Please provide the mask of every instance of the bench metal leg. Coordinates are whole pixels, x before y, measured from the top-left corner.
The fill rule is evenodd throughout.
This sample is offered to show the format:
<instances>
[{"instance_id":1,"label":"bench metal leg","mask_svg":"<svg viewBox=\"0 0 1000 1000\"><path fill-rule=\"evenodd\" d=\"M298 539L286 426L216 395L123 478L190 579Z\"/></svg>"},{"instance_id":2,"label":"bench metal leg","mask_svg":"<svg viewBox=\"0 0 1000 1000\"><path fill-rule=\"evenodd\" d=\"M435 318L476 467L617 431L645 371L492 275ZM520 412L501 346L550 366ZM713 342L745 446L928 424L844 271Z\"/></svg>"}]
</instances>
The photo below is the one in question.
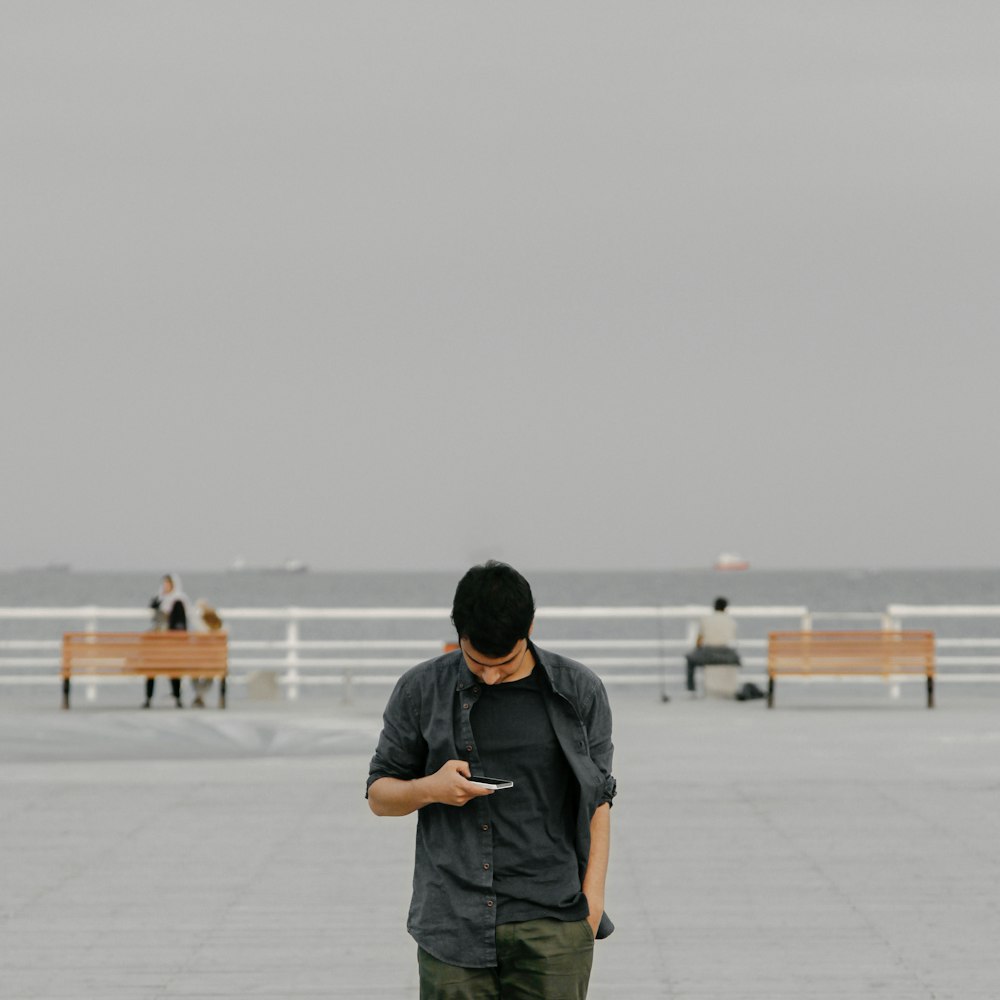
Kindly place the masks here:
<instances>
[{"instance_id":1,"label":"bench metal leg","mask_svg":"<svg viewBox=\"0 0 1000 1000\"><path fill-rule=\"evenodd\" d=\"M770 709L774 707L774 701L775 681L773 676L769 676L768 684L767 703L767 707Z\"/></svg>"},{"instance_id":2,"label":"bench metal leg","mask_svg":"<svg viewBox=\"0 0 1000 1000\"><path fill-rule=\"evenodd\" d=\"M70 677L64 677L62 684L62 709L67 710L70 708Z\"/></svg>"},{"instance_id":3,"label":"bench metal leg","mask_svg":"<svg viewBox=\"0 0 1000 1000\"><path fill-rule=\"evenodd\" d=\"M930 709L934 707L934 678L932 675L928 675L927 680L927 708Z\"/></svg>"},{"instance_id":4,"label":"bench metal leg","mask_svg":"<svg viewBox=\"0 0 1000 1000\"><path fill-rule=\"evenodd\" d=\"M225 709L226 705L226 698L227 682L226 677L220 678L219 697L219 709Z\"/></svg>"}]
</instances>

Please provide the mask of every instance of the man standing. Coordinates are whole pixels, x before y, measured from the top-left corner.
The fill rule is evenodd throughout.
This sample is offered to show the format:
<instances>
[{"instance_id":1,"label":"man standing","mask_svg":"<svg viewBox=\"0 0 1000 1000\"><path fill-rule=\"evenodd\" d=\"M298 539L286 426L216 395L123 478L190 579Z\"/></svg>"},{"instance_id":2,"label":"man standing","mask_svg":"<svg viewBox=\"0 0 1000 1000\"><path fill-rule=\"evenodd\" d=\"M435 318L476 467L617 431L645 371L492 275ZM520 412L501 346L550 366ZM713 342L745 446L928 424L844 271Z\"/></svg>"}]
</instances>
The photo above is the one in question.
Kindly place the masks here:
<instances>
[{"instance_id":1,"label":"man standing","mask_svg":"<svg viewBox=\"0 0 1000 1000\"><path fill-rule=\"evenodd\" d=\"M460 648L412 668L401 677L389 700L368 780L368 804L377 816L403 816L418 810L413 891L407 927L417 942L421 1000L499 1000L528 997L550 1000L585 1000L595 938L605 938L614 928L604 912L605 879L609 854L610 804L617 788L612 773L611 714L604 685L583 665L536 647L530 640L535 608L529 583L512 567L492 561L468 570L456 589L452 614ZM486 789L468 780L474 774L513 780L512 788Z\"/></svg>"}]
</instances>

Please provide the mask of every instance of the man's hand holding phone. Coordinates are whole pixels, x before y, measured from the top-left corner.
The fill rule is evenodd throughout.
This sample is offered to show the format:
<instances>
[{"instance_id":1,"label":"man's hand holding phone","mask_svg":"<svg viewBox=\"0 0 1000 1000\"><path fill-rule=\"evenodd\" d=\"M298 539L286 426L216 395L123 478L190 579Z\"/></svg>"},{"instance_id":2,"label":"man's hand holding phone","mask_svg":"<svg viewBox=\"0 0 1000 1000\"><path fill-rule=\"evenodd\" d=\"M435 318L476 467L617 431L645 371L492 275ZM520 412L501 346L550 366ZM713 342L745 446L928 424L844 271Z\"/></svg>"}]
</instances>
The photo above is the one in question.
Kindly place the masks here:
<instances>
[{"instance_id":1,"label":"man's hand holding phone","mask_svg":"<svg viewBox=\"0 0 1000 1000\"><path fill-rule=\"evenodd\" d=\"M493 794L496 788L470 782L471 770L467 760L448 760L439 770L426 778L434 802L454 806L464 806L470 799Z\"/></svg>"}]
</instances>

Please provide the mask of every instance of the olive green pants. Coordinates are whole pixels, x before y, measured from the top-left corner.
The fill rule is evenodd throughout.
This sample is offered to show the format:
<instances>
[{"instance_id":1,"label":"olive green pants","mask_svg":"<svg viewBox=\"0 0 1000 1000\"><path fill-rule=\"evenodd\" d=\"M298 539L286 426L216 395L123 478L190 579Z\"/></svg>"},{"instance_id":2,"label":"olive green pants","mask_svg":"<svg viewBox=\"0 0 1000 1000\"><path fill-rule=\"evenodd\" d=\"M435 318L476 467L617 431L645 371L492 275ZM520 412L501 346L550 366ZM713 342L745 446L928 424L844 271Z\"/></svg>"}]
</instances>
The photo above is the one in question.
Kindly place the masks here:
<instances>
[{"instance_id":1,"label":"olive green pants","mask_svg":"<svg viewBox=\"0 0 1000 1000\"><path fill-rule=\"evenodd\" d=\"M586 1000L593 956L594 940L588 920L564 922L553 919L537 919L501 925L496 928L497 966L482 969L453 966L438 960L422 949L417 949L420 980L420 1000Z\"/></svg>"}]
</instances>

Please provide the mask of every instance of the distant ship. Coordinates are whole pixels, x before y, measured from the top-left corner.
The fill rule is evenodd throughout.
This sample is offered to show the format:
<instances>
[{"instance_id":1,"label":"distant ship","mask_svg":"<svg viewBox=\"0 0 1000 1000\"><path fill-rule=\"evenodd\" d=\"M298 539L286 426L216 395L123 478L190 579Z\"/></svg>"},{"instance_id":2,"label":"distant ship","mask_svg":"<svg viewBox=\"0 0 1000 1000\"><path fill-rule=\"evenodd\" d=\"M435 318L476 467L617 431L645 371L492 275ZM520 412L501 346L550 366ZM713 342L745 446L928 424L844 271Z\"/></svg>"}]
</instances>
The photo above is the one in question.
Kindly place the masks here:
<instances>
[{"instance_id":1,"label":"distant ship","mask_svg":"<svg viewBox=\"0 0 1000 1000\"><path fill-rule=\"evenodd\" d=\"M230 567L230 571L235 572L278 573L304 573L308 571L308 565L300 559L288 559L283 564L276 566L249 566L244 558L238 557Z\"/></svg>"},{"instance_id":2,"label":"distant ship","mask_svg":"<svg viewBox=\"0 0 1000 1000\"><path fill-rule=\"evenodd\" d=\"M735 553L725 552L719 555L714 566L715 570L732 571L746 570L749 569L749 562L739 555Z\"/></svg>"}]
</instances>

